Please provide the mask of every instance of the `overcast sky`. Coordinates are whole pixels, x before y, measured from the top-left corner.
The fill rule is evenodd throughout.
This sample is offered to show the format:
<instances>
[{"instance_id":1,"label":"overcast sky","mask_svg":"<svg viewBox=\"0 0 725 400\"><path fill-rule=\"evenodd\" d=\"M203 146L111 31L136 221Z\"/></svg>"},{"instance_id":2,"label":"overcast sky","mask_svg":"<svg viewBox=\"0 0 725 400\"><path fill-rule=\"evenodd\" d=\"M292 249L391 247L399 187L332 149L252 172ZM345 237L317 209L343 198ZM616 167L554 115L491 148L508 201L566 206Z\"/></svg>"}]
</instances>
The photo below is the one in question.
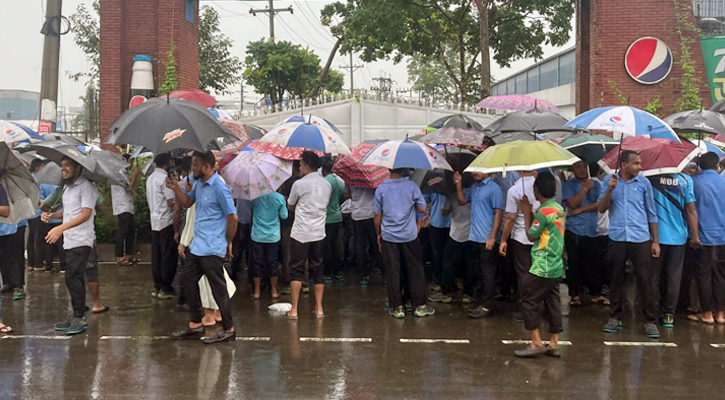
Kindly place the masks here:
<instances>
[{"instance_id":1,"label":"overcast sky","mask_svg":"<svg viewBox=\"0 0 725 400\"><path fill-rule=\"evenodd\" d=\"M20 89L34 91L40 91L43 39L39 32L44 20L43 11L46 0L0 0L0 48L3 52L3 61L0 65L0 89ZM284 8L292 5L295 13L281 13L275 20L276 38L308 46L325 62L334 43L334 39L326 28L319 24L320 10L327 4L334 2L326 0L309 0L305 1L275 1L275 8ZM200 3L216 8L220 15L222 31L234 40L232 53L243 60L247 43L268 36L268 19L265 14L249 15L249 8L264 8L266 2L229 0L213 0ZM73 82L66 72L83 72L88 70L88 64L82 51L76 46L71 33L62 37L61 42L59 105L66 106L81 105L80 96L84 94L83 82ZM380 76L382 70L390 74L400 88L410 87L404 61L395 66L392 62L382 61L367 64L355 73L355 88L367 88L374 85L372 78ZM510 69L501 69L493 62L492 71L494 79L501 79L531 64L533 60L522 60L514 63ZM90 7L91 0L63 0L63 15L68 16L74 12L79 4L84 3ZM333 68L349 64L349 57L337 55ZM545 56L558 52L563 48L545 48ZM239 97L239 92L222 97L228 100ZM346 73L345 89L349 87L349 74ZM249 89L246 95L258 97ZM575 43L573 37L565 48ZM355 64L363 63L356 57Z\"/></svg>"}]
</instances>

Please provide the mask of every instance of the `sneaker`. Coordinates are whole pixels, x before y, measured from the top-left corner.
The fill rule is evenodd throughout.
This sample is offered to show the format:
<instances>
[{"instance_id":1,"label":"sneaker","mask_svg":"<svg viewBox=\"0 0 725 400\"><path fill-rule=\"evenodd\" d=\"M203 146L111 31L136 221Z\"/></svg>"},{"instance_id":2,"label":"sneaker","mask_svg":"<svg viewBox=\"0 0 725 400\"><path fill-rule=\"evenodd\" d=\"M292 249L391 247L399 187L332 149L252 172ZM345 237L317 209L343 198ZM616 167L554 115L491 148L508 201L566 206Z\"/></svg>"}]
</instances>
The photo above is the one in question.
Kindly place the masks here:
<instances>
[{"instance_id":1,"label":"sneaker","mask_svg":"<svg viewBox=\"0 0 725 400\"><path fill-rule=\"evenodd\" d=\"M470 295L468 295L464 294L461 301L462 301L462 304L471 304L473 301L473 297Z\"/></svg>"},{"instance_id":2,"label":"sneaker","mask_svg":"<svg viewBox=\"0 0 725 400\"><path fill-rule=\"evenodd\" d=\"M671 314L665 314L660 320L660 322L663 327L667 329L673 329L674 327L674 316Z\"/></svg>"},{"instance_id":3,"label":"sneaker","mask_svg":"<svg viewBox=\"0 0 725 400\"><path fill-rule=\"evenodd\" d=\"M279 294L284 295L289 295L291 294L291 290L289 286L288 286L279 290Z\"/></svg>"},{"instance_id":4,"label":"sneaker","mask_svg":"<svg viewBox=\"0 0 725 400\"><path fill-rule=\"evenodd\" d=\"M442 292L438 292L440 293L435 293L429 296L428 297L428 301L432 301L434 303L443 303L447 304L453 301L453 297L450 296Z\"/></svg>"},{"instance_id":5,"label":"sneaker","mask_svg":"<svg viewBox=\"0 0 725 400\"><path fill-rule=\"evenodd\" d=\"M340 282L344 282L344 276L342 272L340 272L335 275L334 276L334 280Z\"/></svg>"},{"instance_id":6,"label":"sneaker","mask_svg":"<svg viewBox=\"0 0 725 400\"><path fill-rule=\"evenodd\" d=\"M429 285L429 291L433 293L436 293L441 291L441 286L437 284L433 284Z\"/></svg>"},{"instance_id":7,"label":"sneaker","mask_svg":"<svg viewBox=\"0 0 725 400\"><path fill-rule=\"evenodd\" d=\"M328 275L324 276L324 283L332 283L334 279L333 278L332 276L326 276Z\"/></svg>"},{"instance_id":8,"label":"sneaker","mask_svg":"<svg viewBox=\"0 0 725 400\"><path fill-rule=\"evenodd\" d=\"M603 328L603 331L609 333L613 333L622 329L622 322L615 318L610 318Z\"/></svg>"},{"instance_id":9,"label":"sneaker","mask_svg":"<svg viewBox=\"0 0 725 400\"><path fill-rule=\"evenodd\" d=\"M547 347L534 348L530 347L525 348L520 350L516 350L514 353L516 357L525 358L536 358L542 355L547 353Z\"/></svg>"},{"instance_id":10,"label":"sneaker","mask_svg":"<svg viewBox=\"0 0 725 400\"><path fill-rule=\"evenodd\" d=\"M151 297L154 298L158 298L158 294L160 292L155 289L151 291Z\"/></svg>"},{"instance_id":11,"label":"sneaker","mask_svg":"<svg viewBox=\"0 0 725 400\"><path fill-rule=\"evenodd\" d=\"M68 327L65 331L66 335L72 335L76 334L81 333L88 329L88 325L85 319L73 317L75 318L72 318Z\"/></svg>"},{"instance_id":12,"label":"sneaker","mask_svg":"<svg viewBox=\"0 0 725 400\"><path fill-rule=\"evenodd\" d=\"M523 323L524 322L522 314L519 312L517 311L512 314L512 317L515 322Z\"/></svg>"},{"instance_id":13,"label":"sneaker","mask_svg":"<svg viewBox=\"0 0 725 400\"><path fill-rule=\"evenodd\" d=\"M384 309L387 313L388 312L392 311L392 309L389 304L389 302L385 302L384 305Z\"/></svg>"},{"instance_id":14,"label":"sneaker","mask_svg":"<svg viewBox=\"0 0 725 400\"><path fill-rule=\"evenodd\" d=\"M180 331L175 332L170 335L171 339L180 340L197 340L202 338L204 334L204 330L203 326L196 328L190 328L187 326L186 328Z\"/></svg>"},{"instance_id":15,"label":"sneaker","mask_svg":"<svg viewBox=\"0 0 725 400\"><path fill-rule=\"evenodd\" d=\"M405 302L403 306L406 312L413 312L414 308L411 301L409 300Z\"/></svg>"},{"instance_id":16,"label":"sneaker","mask_svg":"<svg viewBox=\"0 0 725 400\"><path fill-rule=\"evenodd\" d=\"M492 314L492 310L490 309L487 310L482 307L484 306L480 306L470 309L469 309L467 313L469 317L476 319L478 319L490 316Z\"/></svg>"},{"instance_id":17,"label":"sneaker","mask_svg":"<svg viewBox=\"0 0 725 400\"><path fill-rule=\"evenodd\" d=\"M303 286L301 290L301 291L303 294L307 294L311 291L310 290L309 286Z\"/></svg>"},{"instance_id":18,"label":"sneaker","mask_svg":"<svg viewBox=\"0 0 725 400\"><path fill-rule=\"evenodd\" d=\"M417 307L414 313L415 317L422 317L431 316L435 314L435 310L432 306L428 305L424 305Z\"/></svg>"},{"instance_id":19,"label":"sneaker","mask_svg":"<svg viewBox=\"0 0 725 400\"><path fill-rule=\"evenodd\" d=\"M13 293L13 300L21 300L26 298L27 297L27 293L21 288L16 288Z\"/></svg>"},{"instance_id":20,"label":"sneaker","mask_svg":"<svg viewBox=\"0 0 725 400\"><path fill-rule=\"evenodd\" d=\"M70 326L72 317L67 320L56 324L54 329L57 331L66 331Z\"/></svg>"},{"instance_id":21,"label":"sneaker","mask_svg":"<svg viewBox=\"0 0 725 400\"><path fill-rule=\"evenodd\" d=\"M390 312L388 313L393 317L397 319L401 319L405 318L405 312L403 307L401 306L400 306L393 310L388 311Z\"/></svg>"},{"instance_id":22,"label":"sneaker","mask_svg":"<svg viewBox=\"0 0 725 400\"><path fill-rule=\"evenodd\" d=\"M170 293L168 293L162 290L159 290L157 294L157 298L161 300L173 299L174 297L174 295Z\"/></svg>"},{"instance_id":23,"label":"sneaker","mask_svg":"<svg viewBox=\"0 0 725 400\"><path fill-rule=\"evenodd\" d=\"M367 287L369 283L369 276L365 276L361 278L361 282L360 283L361 287Z\"/></svg>"},{"instance_id":24,"label":"sneaker","mask_svg":"<svg viewBox=\"0 0 725 400\"><path fill-rule=\"evenodd\" d=\"M648 337L653 339L657 339L660 337L660 333L658 328L657 328L656 324L652 323L647 323L645 324L644 325L644 329L645 333Z\"/></svg>"}]
</instances>

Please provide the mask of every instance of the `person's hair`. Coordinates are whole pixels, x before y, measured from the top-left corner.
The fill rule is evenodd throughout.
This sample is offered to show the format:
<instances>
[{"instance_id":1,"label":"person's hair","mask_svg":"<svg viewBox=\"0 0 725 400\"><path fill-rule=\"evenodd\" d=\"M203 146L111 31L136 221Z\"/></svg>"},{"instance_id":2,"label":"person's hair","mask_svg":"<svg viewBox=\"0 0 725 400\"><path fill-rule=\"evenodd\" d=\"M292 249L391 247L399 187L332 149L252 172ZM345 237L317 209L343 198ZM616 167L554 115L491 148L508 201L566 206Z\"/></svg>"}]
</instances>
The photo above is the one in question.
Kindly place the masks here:
<instances>
[{"instance_id":1,"label":"person's hair","mask_svg":"<svg viewBox=\"0 0 725 400\"><path fill-rule=\"evenodd\" d=\"M131 154L127 153L126 153L121 156L127 161L131 158Z\"/></svg>"},{"instance_id":2,"label":"person's hair","mask_svg":"<svg viewBox=\"0 0 725 400\"><path fill-rule=\"evenodd\" d=\"M74 167L79 165L80 164L71 158L67 156L63 156L61 160L61 164L64 160L71 162Z\"/></svg>"},{"instance_id":3,"label":"person's hair","mask_svg":"<svg viewBox=\"0 0 725 400\"><path fill-rule=\"evenodd\" d=\"M213 169L215 165L216 161L214 154L210 151L204 152L195 151L193 154L193 157L197 157L202 163L207 165L211 168Z\"/></svg>"},{"instance_id":4,"label":"person's hair","mask_svg":"<svg viewBox=\"0 0 725 400\"><path fill-rule=\"evenodd\" d=\"M171 159L171 155L168 153L162 153L155 156L154 161L157 167L162 168L168 167L170 165Z\"/></svg>"},{"instance_id":5,"label":"person's hair","mask_svg":"<svg viewBox=\"0 0 725 400\"><path fill-rule=\"evenodd\" d=\"M293 163L293 173L299 173L300 171L300 161L298 160L294 160Z\"/></svg>"},{"instance_id":6,"label":"person's hair","mask_svg":"<svg viewBox=\"0 0 725 400\"><path fill-rule=\"evenodd\" d=\"M192 161L192 157L186 156L179 159L177 164L181 171L185 173L191 170Z\"/></svg>"},{"instance_id":7,"label":"person's hair","mask_svg":"<svg viewBox=\"0 0 725 400\"><path fill-rule=\"evenodd\" d=\"M716 169L719 161L719 158L716 153L712 152L708 152L700 156L700 161L699 163L702 170L712 169Z\"/></svg>"},{"instance_id":8,"label":"person's hair","mask_svg":"<svg viewBox=\"0 0 725 400\"><path fill-rule=\"evenodd\" d=\"M638 152L637 152L633 150L623 150L621 154L619 159L619 163L620 165L623 163L628 163L631 155L638 155Z\"/></svg>"},{"instance_id":9,"label":"person's hair","mask_svg":"<svg viewBox=\"0 0 725 400\"><path fill-rule=\"evenodd\" d=\"M392 174L398 174L404 176L407 174L407 168L394 168L396 169L391 169L390 172Z\"/></svg>"},{"instance_id":10,"label":"person's hair","mask_svg":"<svg viewBox=\"0 0 725 400\"><path fill-rule=\"evenodd\" d=\"M327 154L321 158L321 164L322 170L326 173L330 173L333 167L334 163L333 157L331 155Z\"/></svg>"},{"instance_id":11,"label":"person's hair","mask_svg":"<svg viewBox=\"0 0 725 400\"><path fill-rule=\"evenodd\" d=\"M30 168L31 172L35 172L38 168L47 163L47 161L39 159L35 158L37 159L33 159L30 165Z\"/></svg>"},{"instance_id":12,"label":"person's hair","mask_svg":"<svg viewBox=\"0 0 725 400\"><path fill-rule=\"evenodd\" d=\"M540 172L534 182L534 186L539 194L541 196L545 198L554 198L556 191L556 181L553 175L549 172Z\"/></svg>"},{"instance_id":13,"label":"person's hair","mask_svg":"<svg viewBox=\"0 0 725 400\"><path fill-rule=\"evenodd\" d=\"M318 169L321 165L321 161L319 156L314 152L309 150L305 150L301 156L301 160L313 171Z\"/></svg>"}]
</instances>

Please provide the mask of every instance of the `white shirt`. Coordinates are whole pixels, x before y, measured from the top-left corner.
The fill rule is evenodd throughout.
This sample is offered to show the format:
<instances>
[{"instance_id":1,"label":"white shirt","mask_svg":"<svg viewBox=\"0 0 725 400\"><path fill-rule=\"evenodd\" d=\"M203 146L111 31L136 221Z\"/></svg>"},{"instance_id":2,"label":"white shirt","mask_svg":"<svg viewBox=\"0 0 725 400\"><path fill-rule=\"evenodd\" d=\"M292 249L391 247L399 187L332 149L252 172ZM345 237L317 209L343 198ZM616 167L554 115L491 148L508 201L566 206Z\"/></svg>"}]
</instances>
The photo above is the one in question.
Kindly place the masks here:
<instances>
[{"instance_id":1,"label":"white shirt","mask_svg":"<svg viewBox=\"0 0 725 400\"><path fill-rule=\"evenodd\" d=\"M94 227L95 208L98 197L98 193L94 184L82 176L77 178L75 182L66 186L62 194L63 208L63 222L64 224L69 222L81 214L83 208L90 208L92 211L91 217L86 221L72 228L68 229L63 232L63 249L68 250L84 246L93 247L96 238Z\"/></svg>"},{"instance_id":2,"label":"white shirt","mask_svg":"<svg viewBox=\"0 0 725 400\"><path fill-rule=\"evenodd\" d=\"M112 185L111 188L111 192L113 215L115 216L119 215L123 213L129 213L134 214L135 210L134 209L133 196L131 191L124 186Z\"/></svg>"},{"instance_id":3,"label":"white shirt","mask_svg":"<svg viewBox=\"0 0 725 400\"><path fill-rule=\"evenodd\" d=\"M325 222L327 214L327 204L329 203L332 191L330 183L324 178L318 174L314 173L309 173L294 183L287 204L295 206L295 217L291 232L290 237L301 243L308 243L323 240L325 237Z\"/></svg>"},{"instance_id":4,"label":"white shirt","mask_svg":"<svg viewBox=\"0 0 725 400\"><path fill-rule=\"evenodd\" d=\"M505 210L506 213L515 213L517 214L513 229L511 234L511 238L524 245L531 245L534 243L529 241L526 234L524 215L518 209L518 201L523 198L524 191L530 203L532 204L534 214L541 205L535 198L533 190L533 184L536 177L530 176L519 178L516 182L509 190L507 194Z\"/></svg>"},{"instance_id":5,"label":"white shirt","mask_svg":"<svg viewBox=\"0 0 725 400\"><path fill-rule=\"evenodd\" d=\"M354 221L359 221L373 218L374 215L373 210L373 205L375 194L375 189L359 187L352 187L345 185L345 193L350 193L352 210L351 217Z\"/></svg>"},{"instance_id":6,"label":"white shirt","mask_svg":"<svg viewBox=\"0 0 725 400\"><path fill-rule=\"evenodd\" d=\"M609 221L608 210L603 213L598 213L597 228L597 236L608 236L609 232ZM604 182L600 179L595 178L600 184Z\"/></svg>"},{"instance_id":7,"label":"white shirt","mask_svg":"<svg viewBox=\"0 0 725 400\"><path fill-rule=\"evenodd\" d=\"M147 178L146 185L146 193L149 210L151 227L152 231L160 231L173 223L173 209L169 206L167 201L175 199L173 190L167 188L165 183L168 173L164 169L156 168L152 174Z\"/></svg>"},{"instance_id":8,"label":"white shirt","mask_svg":"<svg viewBox=\"0 0 725 400\"><path fill-rule=\"evenodd\" d=\"M468 202L466 205L460 206L456 198L446 197L441 208L451 209L451 222L449 235L451 239L459 243L464 243L469 241L471 220L471 202Z\"/></svg>"}]
</instances>

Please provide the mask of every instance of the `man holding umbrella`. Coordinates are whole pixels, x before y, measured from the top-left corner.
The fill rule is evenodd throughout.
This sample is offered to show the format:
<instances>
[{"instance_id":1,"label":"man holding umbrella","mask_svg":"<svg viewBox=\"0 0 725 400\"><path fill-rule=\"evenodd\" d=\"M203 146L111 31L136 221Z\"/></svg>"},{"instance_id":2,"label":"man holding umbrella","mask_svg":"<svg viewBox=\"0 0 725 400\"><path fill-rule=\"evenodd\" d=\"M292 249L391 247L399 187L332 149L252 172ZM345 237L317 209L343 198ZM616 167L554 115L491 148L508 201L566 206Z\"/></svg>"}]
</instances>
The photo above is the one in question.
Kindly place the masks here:
<instances>
[{"instance_id":1,"label":"man holding umbrella","mask_svg":"<svg viewBox=\"0 0 725 400\"><path fill-rule=\"evenodd\" d=\"M156 168L146 181L146 193L149 209L151 227L152 251L152 272L154 288L151 293L152 297L160 299L169 299L173 298L174 289L172 285L176 273L177 259L177 247L174 241L175 232L173 224L174 192L165 186L168 175L167 169L172 161L169 153L163 153L156 156L154 160Z\"/></svg>"}]
</instances>

